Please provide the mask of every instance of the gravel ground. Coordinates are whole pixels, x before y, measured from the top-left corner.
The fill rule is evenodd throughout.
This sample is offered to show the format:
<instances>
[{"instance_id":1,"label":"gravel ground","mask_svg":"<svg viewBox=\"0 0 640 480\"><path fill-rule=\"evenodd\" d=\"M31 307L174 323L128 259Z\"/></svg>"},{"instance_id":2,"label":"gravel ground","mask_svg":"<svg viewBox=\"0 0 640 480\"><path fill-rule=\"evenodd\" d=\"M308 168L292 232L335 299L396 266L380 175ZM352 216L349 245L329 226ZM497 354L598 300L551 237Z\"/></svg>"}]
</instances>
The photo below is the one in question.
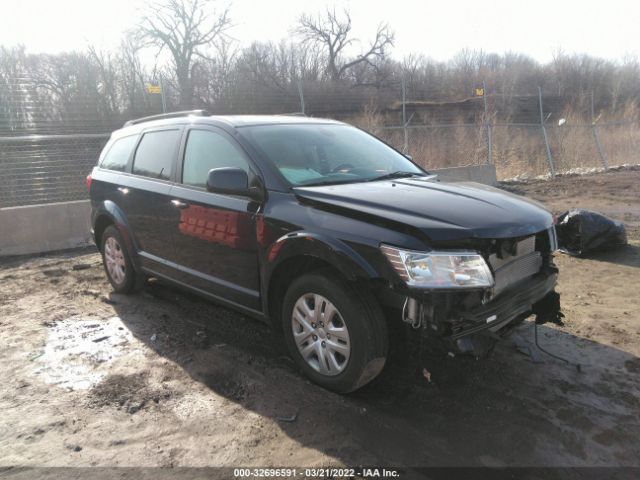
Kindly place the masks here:
<instances>
[{"instance_id":1,"label":"gravel ground","mask_svg":"<svg viewBox=\"0 0 640 480\"><path fill-rule=\"evenodd\" d=\"M511 338L500 344L488 359L444 358L427 352L401 327L394 331L391 361L380 379L356 393L344 397L316 387L299 375L286 355L282 341L263 324L152 280L139 295L125 296L112 293L104 275L98 254L88 250L39 257L4 260L0 265L0 357L4 382L0 390L0 466L146 466L151 467L381 465L409 467L439 466L640 466L640 299L637 293L640 262L640 171L632 170L578 177L563 177L552 181L503 185L509 190L538 199L559 213L574 205L594 209L627 223L630 246L580 259L558 255L565 325L539 327L540 344L581 366L581 370L538 352L533 345L533 324L527 320ZM425 368L431 375L430 383L422 373Z\"/></svg>"}]
</instances>

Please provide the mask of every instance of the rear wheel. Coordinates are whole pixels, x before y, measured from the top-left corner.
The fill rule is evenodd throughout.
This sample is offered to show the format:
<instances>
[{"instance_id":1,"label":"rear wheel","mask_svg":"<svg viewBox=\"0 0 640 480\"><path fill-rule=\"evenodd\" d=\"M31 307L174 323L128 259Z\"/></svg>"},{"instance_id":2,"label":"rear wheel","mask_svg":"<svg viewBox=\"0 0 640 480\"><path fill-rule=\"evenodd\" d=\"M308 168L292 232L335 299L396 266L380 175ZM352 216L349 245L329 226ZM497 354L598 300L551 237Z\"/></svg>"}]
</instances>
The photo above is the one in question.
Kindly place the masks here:
<instances>
[{"instance_id":1,"label":"rear wheel","mask_svg":"<svg viewBox=\"0 0 640 480\"><path fill-rule=\"evenodd\" d=\"M388 342L386 324L382 311L373 297L367 292L358 291L340 276L329 270L305 275L294 281L285 295L282 321L285 339L289 350L296 363L307 376L323 387L341 393L351 392L363 386L377 376L383 369L386 359Z\"/></svg>"},{"instance_id":2,"label":"rear wheel","mask_svg":"<svg viewBox=\"0 0 640 480\"><path fill-rule=\"evenodd\" d=\"M136 272L133 266L130 255L120 233L115 226L111 225L105 229L102 235L102 250L103 263L107 277L113 288L118 293L129 293L138 290L143 285L144 277Z\"/></svg>"}]
</instances>

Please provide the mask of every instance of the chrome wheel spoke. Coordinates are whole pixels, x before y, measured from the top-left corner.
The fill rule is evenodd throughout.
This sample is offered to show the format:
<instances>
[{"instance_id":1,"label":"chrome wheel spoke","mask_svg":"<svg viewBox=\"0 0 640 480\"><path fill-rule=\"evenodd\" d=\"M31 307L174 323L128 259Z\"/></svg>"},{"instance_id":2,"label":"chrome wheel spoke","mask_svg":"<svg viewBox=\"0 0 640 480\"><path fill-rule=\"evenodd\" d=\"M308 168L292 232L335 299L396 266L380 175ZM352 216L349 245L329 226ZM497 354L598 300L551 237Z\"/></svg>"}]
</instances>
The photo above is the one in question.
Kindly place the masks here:
<instances>
[{"instance_id":1,"label":"chrome wheel spoke","mask_svg":"<svg viewBox=\"0 0 640 480\"><path fill-rule=\"evenodd\" d=\"M330 341L332 340L327 340L327 349L333 353L337 352L341 355L345 356L345 357L349 355L350 351L348 344L343 344L338 342Z\"/></svg>"},{"instance_id":2,"label":"chrome wheel spoke","mask_svg":"<svg viewBox=\"0 0 640 480\"><path fill-rule=\"evenodd\" d=\"M309 306L308 301L308 296L302 296L296 303L296 307L304 316L304 317L310 321L314 319L315 315L314 309Z\"/></svg>"},{"instance_id":3,"label":"chrome wheel spoke","mask_svg":"<svg viewBox=\"0 0 640 480\"><path fill-rule=\"evenodd\" d=\"M316 349L316 345L314 342L310 342L305 346L298 345L301 353L303 357L307 360L311 357L315 356Z\"/></svg>"},{"instance_id":4,"label":"chrome wheel spoke","mask_svg":"<svg viewBox=\"0 0 640 480\"><path fill-rule=\"evenodd\" d=\"M315 293L314 298L314 308L313 312L314 316L314 321L317 322L321 321L322 317L322 311L324 307L326 302L325 298Z\"/></svg>"},{"instance_id":5,"label":"chrome wheel spoke","mask_svg":"<svg viewBox=\"0 0 640 480\"><path fill-rule=\"evenodd\" d=\"M342 367L338 361L336 357L335 352L328 352L327 356L329 360L330 364L332 370L339 371L343 368Z\"/></svg>"},{"instance_id":6,"label":"chrome wheel spoke","mask_svg":"<svg viewBox=\"0 0 640 480\"><path fill-rule=\"evenodd\" d=\"M312 343L313 341L311 336L311 332L303 331L301 332L294 332L294 336L296 343L299 347L299 348L304 347L307 343L308 342Z\"/></svg>"},{"instance_id":7,"label":"chrome wheel spoke","mask_svg":"<svg viewBox=\"0 0 640 480\"><path fill-rule=\"evenodd\" d=\"M325 349L321 347L317 341L316 343L316 354L318 358L319 369L320 373L327 375L331 373L327 365L327 358L325 354Z\"/></svg>"},{"instance_id":8,"label":"chrome wheel spoke","mask_svg":"<svg viewBox=\"0 0 640 480\"><path fill-rule=\"evenodd\" d=\"M331 324L326 328L331 337L341 341L344 343L348 344L349 340L349 336L348 332L344 326L340 327L336 327Z\"/></svg>"},{"instance_id":9,"label":"chrome wheel spoke","mask_svg":"<svg viewBox=\"0 0 640 480\"><path fill-rule=\"evenodd\" d=\"M325 325L329 325L337 311L336 307L331 303L327 303L321 318Z\"/></svg>"},{"instance_id":10,"label":"chrome wheel spoke","mask_svg":"<svg viewBox=\"0 0 640 480\"><path fill-rule=\"evenodd\" d=\"M300 298L296 303L294 307L293 319L292 320L297 323L304 332L310 332L314 329L309 321L313 321L313 311L309 312L309 308L303 298ZM294 334L296 331L294 328Z\"/></svg>"}]
</instances>

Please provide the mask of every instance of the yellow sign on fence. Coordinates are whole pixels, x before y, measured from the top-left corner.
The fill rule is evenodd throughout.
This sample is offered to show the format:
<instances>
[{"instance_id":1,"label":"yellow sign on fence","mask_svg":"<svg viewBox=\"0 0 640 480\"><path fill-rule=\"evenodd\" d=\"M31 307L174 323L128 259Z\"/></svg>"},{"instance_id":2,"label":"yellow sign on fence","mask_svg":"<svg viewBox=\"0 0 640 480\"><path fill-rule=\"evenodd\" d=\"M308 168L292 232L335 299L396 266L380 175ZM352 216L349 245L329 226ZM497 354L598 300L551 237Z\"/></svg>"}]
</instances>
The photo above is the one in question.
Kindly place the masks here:
<instances>
[{"instance_id":1,"label":"yellow sign on fence","mask_svg":"<svg viewBox=\"0 0 640 480\"><path fill-rule=\"evenodd\" d=\"M159 85L147 84L146 87L148 93L153 94L161 94L161 86Z\"/></svg>"},{"instance_id":2,"label":"yellow sign on fence","mask_svg":"<svg viewBox=\"0 0 640 480\"><path fill-rule=\"evenodd\" d=\"M484 88L482 87L476 87L475 90L475 96L481 97L484 96Z\"/></svg>"}]
</instances>

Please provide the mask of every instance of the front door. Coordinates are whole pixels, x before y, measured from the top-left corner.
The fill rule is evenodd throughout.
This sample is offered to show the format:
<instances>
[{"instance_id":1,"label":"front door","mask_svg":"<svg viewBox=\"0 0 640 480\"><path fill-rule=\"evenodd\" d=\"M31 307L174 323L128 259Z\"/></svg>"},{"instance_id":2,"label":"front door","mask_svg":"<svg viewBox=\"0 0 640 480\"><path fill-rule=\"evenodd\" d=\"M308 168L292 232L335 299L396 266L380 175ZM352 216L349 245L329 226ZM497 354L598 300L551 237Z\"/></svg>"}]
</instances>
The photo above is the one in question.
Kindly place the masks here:
<instances>
[{"instance_id":1,"label":"front door","mask_svg":"<svg viewBox=\"0 0 640 480\"><path fill-rule=\"evenodd\" d=\"M187 133L181 165L178 169L177 181L170 191L172 205L179 213L179 221L172 228L177 261L185 282L207 292L255 310L260 310L258 259L256 236L256 215L259 205L247 198L208 192L205 185L210 169L225 167L238 167L246 170L250 176L255 175L246 156L237 143L223 131L212 127L193 127Z\"/></svg>"}]
</instances>

